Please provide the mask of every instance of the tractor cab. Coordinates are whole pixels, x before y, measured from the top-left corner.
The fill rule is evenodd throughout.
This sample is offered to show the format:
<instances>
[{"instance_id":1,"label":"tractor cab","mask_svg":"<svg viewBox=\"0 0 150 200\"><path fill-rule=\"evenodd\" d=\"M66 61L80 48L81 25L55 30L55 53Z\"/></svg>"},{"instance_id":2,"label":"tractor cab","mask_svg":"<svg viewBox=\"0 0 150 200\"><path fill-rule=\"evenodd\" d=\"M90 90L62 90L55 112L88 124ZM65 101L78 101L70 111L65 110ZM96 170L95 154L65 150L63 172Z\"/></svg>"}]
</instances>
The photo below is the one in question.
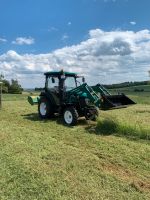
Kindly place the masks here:
<instances>
[{"instance_id":1,"label":"tractor cab","mask_svg":"<svg viewBox=\"0 0 150 200\"><path fill-rule=\"evenodd\" d=\"M48 95L49 94L55 103L58 105L63 102L64 98L66 93L71 90L78 87L78 86L82 84L80 79L82 78L82 82L86 81L85 80L83 76L79 76L75 73L60 71L58 72L48 72L44 74L46 76L45 87L45 93L46 91Z\"/></svg>"},{"instance_id":2,"label":"tractor cab","mask_svg":"<svg viewBox=\"0 0 150 200\"><path fill-rule=\"evenodd\" d=\"M46 77L45 88L50 89L56 91L56 90L60 91L59 90L62 85L66 91L68 91L75 88L80 85L81 85L81 81L80 83L79 78L82 78L82 82L85 82L85 80L83 76L79 76L75 73L61 71L59 72L48 72L44 74Z\"/></svg>"}]
</instances>

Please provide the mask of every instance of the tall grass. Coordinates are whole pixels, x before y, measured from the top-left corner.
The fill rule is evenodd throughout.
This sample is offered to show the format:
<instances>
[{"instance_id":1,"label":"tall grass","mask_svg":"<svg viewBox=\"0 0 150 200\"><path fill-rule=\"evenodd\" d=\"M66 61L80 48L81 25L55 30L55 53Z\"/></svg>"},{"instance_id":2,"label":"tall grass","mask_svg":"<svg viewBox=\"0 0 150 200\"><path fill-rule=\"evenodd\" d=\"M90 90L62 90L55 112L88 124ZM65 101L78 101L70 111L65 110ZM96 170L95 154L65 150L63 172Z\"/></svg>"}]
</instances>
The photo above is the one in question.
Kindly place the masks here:
<instances>
[{"instance_id":1,"label":"tall grass","mask_svg":"<svg viewBox=\"0 0 150 200\"><path fill-rule=\"evenodd\" d=\"M134 123L124 122L120 121L115 118L108 117L106 118L99 118L98 122L97 123L96 130L97 134L101 134L108 135L113 134L121 136L126 136L132 138L143 139L145 139L149 140L150 138L150 130L141 126L140 125L133 122Z\"/></svg>"}]
</instances>

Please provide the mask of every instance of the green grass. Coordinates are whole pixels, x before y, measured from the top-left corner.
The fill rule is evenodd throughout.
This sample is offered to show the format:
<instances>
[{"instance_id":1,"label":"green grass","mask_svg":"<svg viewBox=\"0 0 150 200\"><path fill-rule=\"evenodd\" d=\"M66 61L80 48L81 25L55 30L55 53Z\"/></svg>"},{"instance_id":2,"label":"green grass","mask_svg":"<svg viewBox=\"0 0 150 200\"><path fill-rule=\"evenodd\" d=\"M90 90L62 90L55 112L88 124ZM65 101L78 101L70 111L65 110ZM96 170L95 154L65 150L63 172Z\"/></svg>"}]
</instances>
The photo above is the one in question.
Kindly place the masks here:
<instances>
[{"instance_id":1,"label":"green grass","mask_svg":"<svg viewBox=\"0 0 150 200\"><path fill-rule=\"evenodd\" d=\"M138 93L136 92L137 93L129 92L124 93L126 94L131 98L137 103L139 104L143 104L150 105L150 91L149 93L145 92Z\"/></svg>"},{"instance_id":2,"label":"green grass","mask_svg":"<svg viewBox=\"0 0 150 200\"><path fill-rule=\"evenodd\" d=\"M40 120L37 114L37 106L31 107L26 100L27 93L23 95L3 96L3 110L0 111L0 197L1 200L22 200L26 199L31 200L78 200L119 199L150 199L150 177L149 173L150 169L150 148L148 135L141 136L149 133L150 127L149 123L150 119L150 105L142 104L136 105L125 109L100 112L100 117L97 123L93 122L87 122L81 118L78 125L71 128L63 125L62 121L59 117L51 120ZM143 103L142 96L138 99Z\"/></svg>"},{"instance_id":3,"label":"green grass","mask_svg":"<svg viewBox=\"0 0 150 200\"><path fill-rule=\"evenodd\" d=\"M98 122L96 126L96 130L97 134L105 134L103 135L115 134L119 136L124 136L128 138L137 139L141 139L150 140L150 106L144 105L136 105L125 109L119 110L120 109L116 110L101 112L101 116L98 120Z\"/></svg>"},{"instance_id":4,"label":"green grass","mask_svg":"<svg viewBox=\"0 0 150 200\"><path fill-rule=\"evenodd\" d=\"M119 91L119 93L123 93L128 96L137 103L140 104L146 104L150 105L150 87L149 85L147 86L149 89L149 91L144 90L146 91L144 92L135 92L133 91L133 87L123 88L110 90L111 93L113 94L117 94Z\"/></svg>"},{"instance_id":5,"label":"green grass","mask_svg":"<svg viewBox=\"0 0 150 200\"><path fill-rule=\"evenodd\" d=\"M24 100L25 101L27 99L28 95L35 95L36 96L37 95L38 97L39 93L37 92L31 93L33 92L29 93L27 92L23 92L23 94L3 94L2 97L3 101L14 101L18 100L16 101L20 100Z\"/></svg>"},{"instance_id":6,"label":"green grass","mask_svg":"<svg viewBox=\"0 0 150 200\"><path fill-rule=\"evenodd\" d=\"M130 97L136 102L139 104L146 104L150 105L150 85L141 85L137 86L133 86L121 88L116 89L112 89L109 91L113 94L118 92L123 93L124 93ZM133 91L136 89L144 89L144 92L137 92Z\"/></svg>"}]
</instances>

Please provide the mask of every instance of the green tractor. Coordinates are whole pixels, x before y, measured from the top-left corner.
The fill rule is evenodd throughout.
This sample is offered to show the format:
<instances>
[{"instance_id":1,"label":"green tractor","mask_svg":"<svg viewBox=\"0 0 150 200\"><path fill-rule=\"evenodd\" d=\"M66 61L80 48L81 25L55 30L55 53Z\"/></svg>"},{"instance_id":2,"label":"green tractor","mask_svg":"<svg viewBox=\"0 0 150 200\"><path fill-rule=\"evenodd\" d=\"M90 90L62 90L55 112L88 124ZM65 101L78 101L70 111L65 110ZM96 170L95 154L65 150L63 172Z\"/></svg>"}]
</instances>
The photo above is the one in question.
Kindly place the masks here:
<instances>
[{"instance_id":1,"label":"green tractor","mask_svg":"<svg viewBox=\"0 0 150 200\"><path fill-rule=\"evenodd\" d=\"M44 119L53 117L56 114L63 116L63 119L66 125L76 125L79 117L84 117L88 120L96 120L99 113L99 109L106 110L117 108L122 108L136 103L123 94L117 95L111 95L102 85L98 84L95 86L89 86L85 83L85 79L83 76L79 76L75 73L65 72L62 70L58 72L47 72L44 74L46 78L44 90L41 92L40 96L35 97L30 95L28 98L28 102L32 105L38 104L38 108L39 116Z\"/></svg>"}]
</instances>

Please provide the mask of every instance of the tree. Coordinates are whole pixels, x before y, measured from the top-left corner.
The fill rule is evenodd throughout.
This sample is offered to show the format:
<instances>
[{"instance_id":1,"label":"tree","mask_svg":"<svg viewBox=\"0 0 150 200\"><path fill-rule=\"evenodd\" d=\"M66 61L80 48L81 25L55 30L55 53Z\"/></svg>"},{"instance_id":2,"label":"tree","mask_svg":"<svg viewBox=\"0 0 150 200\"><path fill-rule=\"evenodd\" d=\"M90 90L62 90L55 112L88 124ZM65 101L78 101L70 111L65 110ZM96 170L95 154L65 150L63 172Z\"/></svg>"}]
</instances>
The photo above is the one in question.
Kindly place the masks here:
<instances>
[{"instance_id":1,"label":"tree","mask_svg":"<svg viewBox=\"0 0 150 200\"><path fill-rule=\"evenodd\" d=\"M2 89L3 93L8 93L17 94L21 94L23 90L23 89L20 84L19 84L17 80L12 79L11 82L11 83L7 80L5 79L3 74L0 74L0 81L3 82Z\"/></svg>"},{"instance_id":2,"label":"tree","mask_svg":"<svg viewBox=\"0 0 150 200\"><path fill-rule=\"evenodd\" d=\"M4 79L4 75L0 74L0 81L3 82L2 89L3 94L4 93L8 93L8 89L10 85L9 83L10 82Z\"/></svg>"},{"instance_id":3,"label":"tree","mask_svg":"<svg viewBox=\"0 0 150 200\"><path fill-rule=\"evenodd\" d=\"M20 84L19 84L17 80L12 79L11 82L11 83L8 89L8 92L14 94L21 94L23 90L23 89Z\"/></svg>"},{"instance_id":4,"label":"tree","mask_svg":"<svg viewBox=\"0 0 150 200\"><path fill-rule=\"evenodd\" d=\"M2 74L0 74L0 80L1 82L4 78L4 75Z\"/></svg>"}]
</instances>

